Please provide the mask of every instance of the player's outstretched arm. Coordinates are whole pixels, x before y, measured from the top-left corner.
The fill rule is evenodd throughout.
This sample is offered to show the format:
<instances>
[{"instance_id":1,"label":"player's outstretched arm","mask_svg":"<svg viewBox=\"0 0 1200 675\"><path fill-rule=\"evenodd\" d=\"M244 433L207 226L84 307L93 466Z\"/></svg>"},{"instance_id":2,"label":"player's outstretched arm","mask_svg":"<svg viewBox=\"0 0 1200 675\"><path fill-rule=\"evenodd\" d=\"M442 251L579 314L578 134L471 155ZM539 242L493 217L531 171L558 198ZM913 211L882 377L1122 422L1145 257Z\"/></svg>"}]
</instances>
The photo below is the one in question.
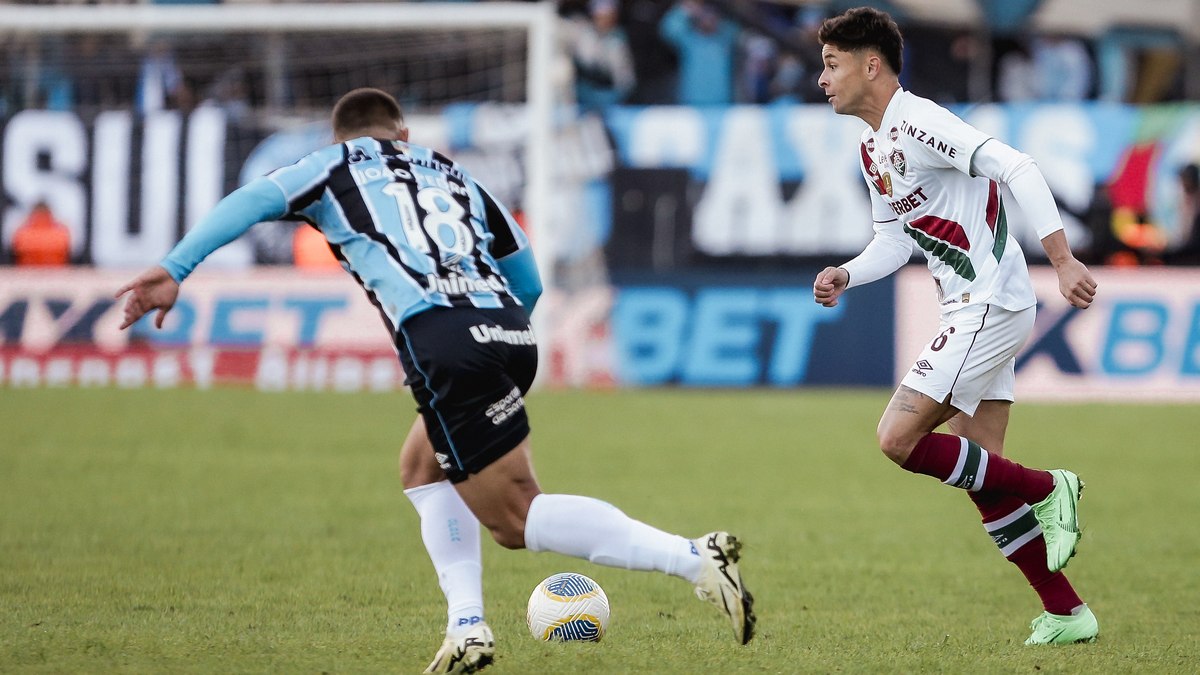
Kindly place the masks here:
<instances>
[{"instance_id":1,"label":"player's outstretched arm","mask_svg":"<svg viewBox=\"0 0 1200 675\"><path fill-rule=\"evenodd\" d=\"M144 272L117 291L114 297L119 298L127 293L130 293L124 308L124 316L121 330L127 328L151 311L158 310L155 322L156 328L161 328L165 317L175 303L179 292L179 285L162 266L154 266Z\"/></svg>"},{"instance_id":2,"label":"player's outstretched arm","mask_svg":"<svg viewBox=\"0 0 1200 675\"><path fill-rule=\"evenodd\" d=\"M846 290L849 279L849 273L842 267L827 267L816 276L813 287L814 299L818 304L827 307L837 306L840 295Z\"/></svg>"},{"instance_id":3,"label":"player's outstretched arm","mask_svg":"<svg viewBox=\"0 0 1200 675\"><path fill-rule=\"evenodd\" d=\"M1042 238L1042 244L1058 276L1060 292L1069 303L1078 308L1085 309L1092 304L1097 290L1097 284L1087 268L1073 256L1063 230L1058 230Z\"/></svg>"},{"instance_id":4,"label":"player's outstretched arm","mask_svg":"<svg viewBox=\"0 0 1200 675\"><path fill-rule=\"evenodd\" d=\"M238 237L256 223L283 216L287 210L287 201L280 187L266 178L258 178L222 199L171 251L163 260L161 265L150 268L120 289L114 297L130 294L124 310L124 319L120 329L126 328L151 311L157 309L156 327L161 328L166 314L176 302L180 284L204 258L217 249Z\"/></svg>"}]
</instances>

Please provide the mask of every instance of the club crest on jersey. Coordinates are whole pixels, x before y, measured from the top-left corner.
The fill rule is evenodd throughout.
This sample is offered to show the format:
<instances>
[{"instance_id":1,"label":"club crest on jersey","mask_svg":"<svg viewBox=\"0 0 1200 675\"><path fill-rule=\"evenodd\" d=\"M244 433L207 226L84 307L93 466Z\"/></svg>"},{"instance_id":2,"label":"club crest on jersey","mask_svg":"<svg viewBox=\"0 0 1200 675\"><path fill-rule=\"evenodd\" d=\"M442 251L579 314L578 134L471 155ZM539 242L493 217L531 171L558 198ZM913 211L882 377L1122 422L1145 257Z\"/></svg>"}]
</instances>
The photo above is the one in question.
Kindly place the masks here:
<instances>
[{"instance_id":1,"label":"club crest on jersey","mask_svg":"<svg viewBox=\"0 0 1200 675\"><path fill-rule=\"evenodd\" d=\"M905 177L907 166L905 156L900 148L898 147L893 149L889 157L889 161L893 167L901 177Z\"/></svg>"},{"instance_id":2,"label":"club crest on jersey","mask_svg":"<svg viewBox=\"0 0 1200 675\"><path fill-rule=\"evenodd\" d=\"M889 198L893 196L893 186L891 177L890 172L884 172L882 176L882 182L886 190L886 194Z\"/></svg>"}]
</instances>

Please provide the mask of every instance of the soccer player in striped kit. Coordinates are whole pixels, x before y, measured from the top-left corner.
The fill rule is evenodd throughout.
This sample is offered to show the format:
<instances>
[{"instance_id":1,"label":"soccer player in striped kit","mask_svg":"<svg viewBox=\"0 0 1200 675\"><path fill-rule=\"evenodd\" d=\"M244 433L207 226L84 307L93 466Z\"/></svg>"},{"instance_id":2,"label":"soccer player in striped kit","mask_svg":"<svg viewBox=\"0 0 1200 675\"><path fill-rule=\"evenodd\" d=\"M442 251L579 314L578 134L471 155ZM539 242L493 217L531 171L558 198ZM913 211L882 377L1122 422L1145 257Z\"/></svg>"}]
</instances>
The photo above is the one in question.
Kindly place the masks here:
<instances>
[{"instance_id":1,"label":"soccer player in striped kit","mask_svg":"<svg viewBox=\"0 0 1200 675\"><path fill-rule=\"evenodd\" d=\"M739 571L740 542L727 532L713 532L693 540L662 531L633 519L606 502L584 496L542 493L534 475L524 398L537 372L537 347L529 316L542 289L528 240L507 210L451 159L409 142L400 107L388 93L369 88L350 91L336 104L331 118L336 142L244 186L223 199L164 259L118 291L117 297L129 293L122 329L154 310L158 327L177 299L180 284L205 257L261 221L292 219L308 222L325 236L334 254L376 305L395 345L420 413L401 449L401 474L406 493L420 516L422 536L448 604L447 636L426 672L473 672L493 662L494 638L484 619L479 524L483 524L504 548L551 551L618 568L659 571L688 580L699 596L726 615L740 645L753 636L755 615Z\"/></svg>"},{"instance_id":2,"label":"soccer player in striped kit","mask_svg":"<svg viewBox=\"0 0 1200 675\"><path fill-rule=\"evenodd\" d=\"M896 390L879 423L878 438L883 453L907 471L929 475L968 492L1002 554L1019 568L1043 602L1044 613L1034 620L1026 644L1056 644L1095 640L1098 622L1061 571L1074 553L1079 534L1076 508L1083 484L1072 471L1034 471L1002 456L1015 380L1015 356L1033 330L1036 301L1021 248L1008 231L1007 196L1034 226L1057 273L1061 294L1075 307L1088 308L1097 288L1089 271L1071 254L1052 195L1042 175L1028 156L970 126L940 106L900 88L902 35L886 12L858 7L824 22L819 32L824 65L819 81L836 113L857 116L867 123L860 144L861 169L871 195L875 235L861 254L841 266L824 268L814 281L814 300L825 306L835 306L842 292L893 273L908 261L915 245L923 252L940 294L941 325ZM934 431L945 423L950 433Z\"/></svg>"}]
</instances>

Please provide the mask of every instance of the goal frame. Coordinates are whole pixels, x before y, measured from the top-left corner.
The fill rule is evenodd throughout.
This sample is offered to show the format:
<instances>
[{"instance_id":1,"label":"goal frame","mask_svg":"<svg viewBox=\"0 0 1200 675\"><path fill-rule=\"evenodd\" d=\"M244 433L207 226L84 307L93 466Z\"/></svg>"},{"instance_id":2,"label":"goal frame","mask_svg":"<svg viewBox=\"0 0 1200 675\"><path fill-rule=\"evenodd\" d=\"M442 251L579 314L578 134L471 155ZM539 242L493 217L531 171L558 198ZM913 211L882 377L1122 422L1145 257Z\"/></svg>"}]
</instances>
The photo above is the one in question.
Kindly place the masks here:
<instances>
[{"instance_id":1,"label":"goal frame","mask_svg":"<svg viewBox=\"0 0 1200 675\"><path fill-rule=\"evenodd\" d=\"M42 34L176 31L194 33L229 33L250 32L262 34L344 31L379 32L394 30L433 29L522 28L527 31L526 83L526 107L528 118L525 159L526 171L523 206L526 223L535 236L547 227L551 148L554 119L554 86L552 73L557 15L550 3L503 2L468 4L448 3L305 3L189 5L112 5L0 6L0 34ZM542 269L545 282L552 269Z\"/></svg>"}]
</instances>

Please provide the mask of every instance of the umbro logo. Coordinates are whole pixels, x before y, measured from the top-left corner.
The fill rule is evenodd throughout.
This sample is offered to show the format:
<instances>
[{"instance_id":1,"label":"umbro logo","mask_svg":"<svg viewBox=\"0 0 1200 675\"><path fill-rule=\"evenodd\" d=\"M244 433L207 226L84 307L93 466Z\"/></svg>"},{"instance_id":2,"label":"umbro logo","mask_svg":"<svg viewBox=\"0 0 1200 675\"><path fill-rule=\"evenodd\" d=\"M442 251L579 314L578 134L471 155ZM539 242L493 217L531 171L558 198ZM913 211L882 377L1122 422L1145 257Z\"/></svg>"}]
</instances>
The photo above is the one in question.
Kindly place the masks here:
<instances>
[{"instance_id":1,"label":"umbro logo","mask_svg":"<svg viewBox=\"0 0 1200 675\"><path fill-rule=\"evenodd\" d=\"M926 371L933 371L933 366L926 360L923 359L916 362L916 367L921 370Z\"/></svg>"}]
</instances>

